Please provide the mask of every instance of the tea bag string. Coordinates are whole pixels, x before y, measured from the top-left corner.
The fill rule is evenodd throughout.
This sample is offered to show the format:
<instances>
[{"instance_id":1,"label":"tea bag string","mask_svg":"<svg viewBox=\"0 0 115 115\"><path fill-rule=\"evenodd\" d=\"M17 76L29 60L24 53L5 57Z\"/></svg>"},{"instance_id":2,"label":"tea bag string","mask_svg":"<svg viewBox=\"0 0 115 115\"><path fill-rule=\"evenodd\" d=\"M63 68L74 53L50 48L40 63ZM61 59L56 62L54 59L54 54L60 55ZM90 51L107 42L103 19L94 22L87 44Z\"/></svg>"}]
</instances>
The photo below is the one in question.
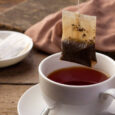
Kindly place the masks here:
<instances>
[{"instance_id":1,"label":"tea bag string","mask_svg":"<svg viewBox=\"0 0 115 115\"><path fill-rule=\"evenodd\" d=\"M80 2L81 1L77 0L77 5L76 5L78 9L77 12L77 13L81 13L79 11L79 6Z\"/></svg>"}]
</instances>

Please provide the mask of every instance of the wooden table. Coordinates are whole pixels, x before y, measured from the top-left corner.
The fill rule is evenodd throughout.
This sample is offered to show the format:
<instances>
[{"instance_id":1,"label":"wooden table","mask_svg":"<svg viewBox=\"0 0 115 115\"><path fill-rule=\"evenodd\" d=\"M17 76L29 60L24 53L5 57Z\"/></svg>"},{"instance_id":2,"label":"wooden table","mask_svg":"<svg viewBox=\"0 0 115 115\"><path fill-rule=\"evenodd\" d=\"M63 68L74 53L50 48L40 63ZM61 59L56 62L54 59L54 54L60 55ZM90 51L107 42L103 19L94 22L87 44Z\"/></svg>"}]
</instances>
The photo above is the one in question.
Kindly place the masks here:
<instances>
[{"instance_id":1,"label":"wooden table","mask_svg":"<svg viewBox=\"0 0 115 115\"><path fill-rule=\"evenodd\" d=\"M38 79L38 73L37 68L41 60L48 56L48 54L47 54L35 49L33 49L29 56L20 63L10 67L6 68L0 68L0 115L17 115L17 104L20 97L27 89L36 84L39 82ZM30 26L40 20L47 15L60 9L66 6L76 4L76 0L58 0L56 4L54 1L54 0L9 0L0 0L0 24L2 24L2 26L0 26L0 29L5 29L24 31ZM31 15L33 12L40 15L32 17L31 16L31 20L29 20ZM28 10L31 6L32 10L32 12L30 12ZM24 20L20 20L18 19L22 19L22 17L25 17ZM23 11L23 7L27 9ZM25 11L27 11L28 11L27 13L25 16ZM17 19L15 19L15 14L17 17ZM37 2L37 6L36 4L35 2ZM24 1L24 3L20 3L23 2ZM13 13L16 12L18 13ZM28 9L27 8L28 7L29 7ZM34 8L35 6L35 10ZM14 7L14 11L13 9ZM48 9L49 7L49 11Z\"/></svg>"}]
</instances>

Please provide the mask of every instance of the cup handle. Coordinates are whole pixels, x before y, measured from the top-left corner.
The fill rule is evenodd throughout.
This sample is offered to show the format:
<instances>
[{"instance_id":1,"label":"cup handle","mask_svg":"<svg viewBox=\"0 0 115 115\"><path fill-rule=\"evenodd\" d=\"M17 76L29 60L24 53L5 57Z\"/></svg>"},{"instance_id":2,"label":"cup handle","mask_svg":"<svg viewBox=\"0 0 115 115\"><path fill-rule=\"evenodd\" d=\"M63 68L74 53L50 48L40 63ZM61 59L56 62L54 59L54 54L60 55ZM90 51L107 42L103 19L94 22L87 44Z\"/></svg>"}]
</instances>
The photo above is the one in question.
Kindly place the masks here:
<instances>
[{"instance_id":1,"label":"cup handle","mask_svg":"<svg viewBox=\"0 0 115 115\"><path fill-rule=\"evenodd\" d=\"M50 109L48 107L47 105L40 115L48 115Z\"/></svg>"},{"instance_id":2,"label":"cup handle","mask_svg":"<svg viewBox=\"0 0 115 115\"><path fill-rule=\"evenodd\" d=\"M108 97L109 96L113 98L114 100L115 98L115 89L113 88L111 89L109 89L102 93L101 98L101 99L106 100ZM115 113L114 114L108 111L108 109L103 112L104 114L105 115L114 115ZM108 108L109 108L109 107L108 106Z\"/></svg>"}]
</instances>

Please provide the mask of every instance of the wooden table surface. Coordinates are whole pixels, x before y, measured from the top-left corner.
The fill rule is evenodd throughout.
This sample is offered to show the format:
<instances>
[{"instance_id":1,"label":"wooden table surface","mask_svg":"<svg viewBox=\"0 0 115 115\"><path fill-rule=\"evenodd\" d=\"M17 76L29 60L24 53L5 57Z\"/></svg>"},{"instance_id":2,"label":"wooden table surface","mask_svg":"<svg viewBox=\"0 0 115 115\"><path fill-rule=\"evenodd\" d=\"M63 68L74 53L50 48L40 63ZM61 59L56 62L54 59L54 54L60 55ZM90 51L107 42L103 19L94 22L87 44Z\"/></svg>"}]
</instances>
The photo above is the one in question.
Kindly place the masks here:
<instances>
[{"instance_id":1,"label":"wooden table surface","mask_svg":"<svg viewBox=\"0 0 115 115\"><path fill-rule=\"evenodd\" d=\"M0 68L0 115L17 115L17 104L20 97L27 89L31 87L35 84L38 83L38 75L37 68L41 60L45 58L49 54L46 54L40 51L33 49L29 56L24 60L20 63L10 67L6 68ZM58 3L53 2L55 0L52 0L52 2L51 7L52 5L52 9L51 10L49 6L49 11L48 13L48 9L45 9L46 4L48 7L49 2L47 4L47 1L51 1L51 0L33 0L34 2L31 7L30 1L31 2L33 1L31 0L30 0L29 5L29 7L34 8L32 7L36 6L35 1L37 2L39 1L40 11L40 12L43 11L39 17L38 21L44 17L44 16L49 14L49 13L54 12L59 9L71 4L71 5L76 3L76 0L61 0L57 1ZM8 12L9 8L10 10L18 4L19 4L21 8L22 7L24 7L27 0L0 0L0 14L3 14L3 18L0 16L3 19L0 19L0 23L2 21L4 21L5 17L6 15L6 18L9 13ZM28 27L32 25L27 25L31 23L23 23L21 27L19 24L20 30L21 28L23 32ZM32 23L31 24L35 23L36 20L37 22L37 18L35 16ZM24 1L25 3L22 5L21 5L18 3L20 3ZM15 22L14 26L12 22L12 28L17 25L16 24ZM6 20L7 24L8 24L8 17ZM23 10L21 15L20 13L19 16L23 15ZM53 5L56 5L56 7L53 7ZM15 20L11 21L14 22L17 20ZM27 16L28 19L28 17L26 14L25 17ZM23 22L22 20L19 22ZM11 24L9 21L9 25ZM36 12L35 9L34 11ZM31 19L30 21L32 21ZM21 9L20 10L21 12ZM16 14L17 16L17 13ZM5 22L4 23L5 25Z\"/></svg>"}]
</instances>

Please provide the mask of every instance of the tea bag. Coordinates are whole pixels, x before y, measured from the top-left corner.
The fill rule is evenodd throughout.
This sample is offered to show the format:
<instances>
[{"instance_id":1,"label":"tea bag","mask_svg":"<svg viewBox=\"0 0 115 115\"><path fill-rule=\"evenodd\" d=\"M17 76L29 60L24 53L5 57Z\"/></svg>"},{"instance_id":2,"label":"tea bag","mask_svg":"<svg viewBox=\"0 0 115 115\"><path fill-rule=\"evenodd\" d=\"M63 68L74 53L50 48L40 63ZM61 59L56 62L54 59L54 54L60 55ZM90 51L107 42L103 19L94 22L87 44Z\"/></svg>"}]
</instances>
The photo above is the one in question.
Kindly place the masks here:
<instances>
[{"instance_id":1,"label":"tea bag","mask_svg":"<svg viewBox=\"0 0 115 115\"><path fill-rule=\"evenodd\" d=\"M62 25L63 33L61 42L62 48L62 54L61 59L67 61L74 62L88 66L90 66L90 67L94 65L95 62L96 64L95 44L96 28L96 16L92 16L84 15L79 13L67 11L63 11L62 16Z\"/></svg>"}]
</instances>

